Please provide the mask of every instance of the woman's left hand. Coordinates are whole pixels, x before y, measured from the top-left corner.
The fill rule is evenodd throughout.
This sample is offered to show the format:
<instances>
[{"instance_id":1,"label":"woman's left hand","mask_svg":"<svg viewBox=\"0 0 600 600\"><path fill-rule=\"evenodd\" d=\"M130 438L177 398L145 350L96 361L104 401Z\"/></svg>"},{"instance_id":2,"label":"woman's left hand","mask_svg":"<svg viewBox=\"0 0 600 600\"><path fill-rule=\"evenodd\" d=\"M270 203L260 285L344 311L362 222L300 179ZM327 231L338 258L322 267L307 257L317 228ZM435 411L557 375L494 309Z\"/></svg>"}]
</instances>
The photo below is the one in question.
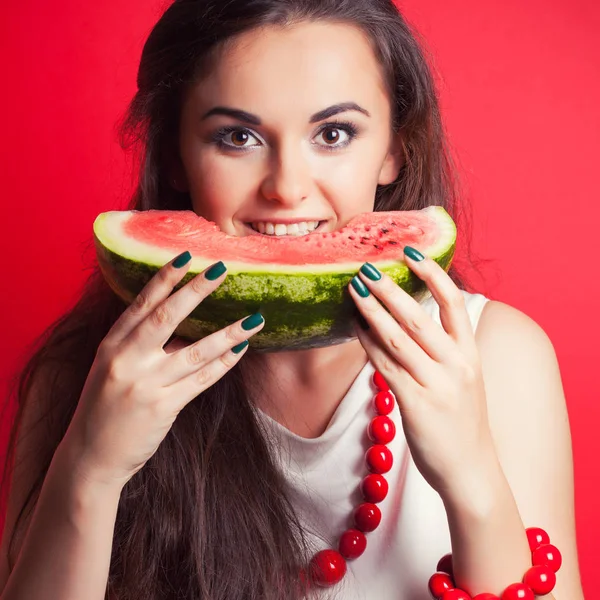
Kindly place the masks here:
<instances>
[{"instance_id":1,"label":"woman's left hand","mask_svg":"<svg viewBox=\"0 0 600 600\"><path fill-rule=\"evenodd\" d=\"M349 287L356 304L369 326L368 331L356 326L357 335L372 363L388 383L397 400L408 445L415 464L426 480L444 498L460 493L463 484L476 481L498 463L488 420L485 390L479 354L463 295L445 271L433 260L427 257L419 261L406 257L406 263L428 287L439 306L442 327L432 319L422 306L391 279L367 264L352 281Z\"/></svg>"}]
</instances>

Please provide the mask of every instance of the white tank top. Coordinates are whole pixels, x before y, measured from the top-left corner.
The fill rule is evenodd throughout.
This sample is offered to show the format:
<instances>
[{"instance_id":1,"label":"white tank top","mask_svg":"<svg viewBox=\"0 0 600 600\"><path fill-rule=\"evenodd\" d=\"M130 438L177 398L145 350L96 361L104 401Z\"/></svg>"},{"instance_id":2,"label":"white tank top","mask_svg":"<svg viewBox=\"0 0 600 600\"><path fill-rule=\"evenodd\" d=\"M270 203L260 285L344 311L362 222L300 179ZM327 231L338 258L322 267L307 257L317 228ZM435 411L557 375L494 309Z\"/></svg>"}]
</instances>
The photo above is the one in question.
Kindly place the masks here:
<instances>
[{"instance_id":1,"label":"white tank top","mask_svg":"<svg viewBox=\"0 0 600 600\"><path fill-rule=\"evenodd\" d=\"M394 467L385 476L389 483L389 494L379 505L382 513L382 521L376 530L367 534L367 547L362 556L348 563L348 571L342 582L329 590L334 598L345 600L429 600L428 581L441 557L452 550L447 518L440 496L426 481L417 469L408 450L397 405L390 416L394 420L397 432L395 438L389 445L394 457ZM363 501L358 486L367 473L364 456L370 442L366 434L367 427L374 414L371 402L376 390L372 383L373 366L369 361L360 372L335 412L325 432L316 439L303 438L293 433L263 413L268 424L273 427L277 440L290 450L280 452L281 467L291 487L291 499L303 523L309 539L317 549L337 548L337 540L344 530L353 526L352 511ZM485 296L462 291L474 331L487 300ZM420 303L440 326L439 307L430 294Z\"/></svg>"}]
</instances>

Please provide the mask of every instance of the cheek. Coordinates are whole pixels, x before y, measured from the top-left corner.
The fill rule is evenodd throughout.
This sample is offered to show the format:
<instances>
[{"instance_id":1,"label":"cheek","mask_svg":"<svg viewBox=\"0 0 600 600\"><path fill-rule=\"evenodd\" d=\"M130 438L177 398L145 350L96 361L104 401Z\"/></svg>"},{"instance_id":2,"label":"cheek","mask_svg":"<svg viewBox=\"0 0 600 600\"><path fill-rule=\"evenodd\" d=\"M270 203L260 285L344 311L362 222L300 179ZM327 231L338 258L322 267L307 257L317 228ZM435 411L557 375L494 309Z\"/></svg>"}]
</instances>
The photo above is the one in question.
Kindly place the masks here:
<instances>
[{"instance_id":1,"label":"cheek","mask_svg":"<svg viewBox=\"0 0 600 600\"><path fill-rule=\"evenodd\" d=\"M244 161L237 160L210 152L198 152L193 161L188 161L186 168L194 211L209 219L222 222L224 217L230 217L245 200L255 192L256 186L256 168Z\"/></svg>"},{"instance_id":2,"label":"cheek","mask_svg":"<svg viewBox=\"0 0 600 600\"><path fill-rule=\"evenodd\" d=\"M374 199L382 160L380 156L381 152L379 148L373 148L373 152L350 152L344 156L340 156L323 162L318 169L318 180L323 190L329 198L335 199L337 214L343 218L345 214L353 216L357 213L371 211L374 206Z\"/></svg>"}]
</instances>

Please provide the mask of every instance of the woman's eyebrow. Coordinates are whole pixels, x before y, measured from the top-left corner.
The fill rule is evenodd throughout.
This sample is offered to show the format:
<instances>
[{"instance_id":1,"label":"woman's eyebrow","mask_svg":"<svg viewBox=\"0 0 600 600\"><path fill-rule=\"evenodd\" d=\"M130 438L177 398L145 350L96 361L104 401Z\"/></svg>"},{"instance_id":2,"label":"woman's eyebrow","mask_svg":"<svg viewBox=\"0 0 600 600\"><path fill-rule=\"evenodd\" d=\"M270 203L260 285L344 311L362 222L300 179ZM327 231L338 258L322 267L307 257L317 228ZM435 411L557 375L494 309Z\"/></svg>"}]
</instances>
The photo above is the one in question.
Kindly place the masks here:
<instances>
[{"instance_id":1,"label":"woman's eyebrow","mask_svg":"<svg viewBox=\"0 0 600 600\"><path fill-rule=\"evenodd\" d=\"M235 119L252 125L259 126L262 124L260 117L242 110L221 106L217 106L208 111L200 120L204 120L214 115L222 115L231 117ZM316 123L336 115L343 112L352 111L357 111L369 117L371 116L369 112L354 102L345 102L330 106L312 115L309 122Z\"/></svg>"}]
</instances>

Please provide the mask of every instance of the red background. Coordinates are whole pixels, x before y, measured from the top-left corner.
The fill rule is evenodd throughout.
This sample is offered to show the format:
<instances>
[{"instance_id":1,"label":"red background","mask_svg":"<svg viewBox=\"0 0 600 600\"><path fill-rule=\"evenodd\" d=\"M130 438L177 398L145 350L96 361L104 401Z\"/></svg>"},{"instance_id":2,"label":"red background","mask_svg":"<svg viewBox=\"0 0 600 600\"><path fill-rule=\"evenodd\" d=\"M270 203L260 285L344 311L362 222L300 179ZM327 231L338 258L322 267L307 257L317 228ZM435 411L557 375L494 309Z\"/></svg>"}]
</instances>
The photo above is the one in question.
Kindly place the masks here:
<instances>
[{"instance_id":1,"label":"red background","mask_svg":"<svg viewBox=\"0 0 600 600\"><path fill-rule=\"evenodd\" d=\"M584 589L592 596L591 582L600 562L596 456L600 450L597 369L600 295L598 268L592 262L599 252L598 225L600 198L597 178L600 134L600 4L595 0L506 0L490 2L471 0L404 0L400 6L425 37L434 57L446 124L468 186L465 199L474 205L476 255L487 259L478 290L521 309L537 321L553 340L561 366L571 420L575 460L577 528ZM83 280L83 251L90 238L91 225L97 213L122 206L132 188L128 164L116 140L114 125L134 91L135 71L145 36L167 3L154 0L104 0L100 2L22 0L5 4L0 27L2 141L0 155L5 216L0 222L5 261L0 310L3 322L0 363L1 391L34 336L69 304Z\"/></svg>"}]
</instances>

